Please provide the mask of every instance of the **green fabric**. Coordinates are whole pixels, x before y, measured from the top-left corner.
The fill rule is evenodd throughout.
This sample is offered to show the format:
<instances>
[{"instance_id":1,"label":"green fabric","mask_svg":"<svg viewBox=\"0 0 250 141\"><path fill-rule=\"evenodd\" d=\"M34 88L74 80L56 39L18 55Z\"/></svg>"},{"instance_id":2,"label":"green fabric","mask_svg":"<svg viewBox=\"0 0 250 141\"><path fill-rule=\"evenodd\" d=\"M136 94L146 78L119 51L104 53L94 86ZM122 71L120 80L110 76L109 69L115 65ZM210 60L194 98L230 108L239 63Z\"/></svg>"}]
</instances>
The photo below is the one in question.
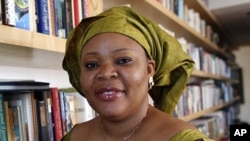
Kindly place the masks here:
<instances>
[{"instance_id":1,"label":"green fabric","mask_svg":"<svg viewBox=\"0 0 250 141\"><path fill-rule=\"evenodd\" d=\"M84 19L81 22L75 29L73 29L68 38L66 46L66 51L63 63L63 68L68 71L71 84L83 95L84 95L81 89L79 80L80 76L80 59L81 51L87 41L97 34L108 32L116 32L127 36L137 41L145 50L149 58L155 60L156 64L155 73L153 77L155 84L153 88L149 92L154 101L157 108L167 113L172 113L180 97L194 66L194 62L183 50L178 41L160 28L157 24L142 16L128 7L124 6L115 7L96 16Z\"/></svg>"},{"instance_id":2,"label":"green fabric","mask_svg":"<svg viewBox=\"0 0 250 141\"><path fill-rule=\"evenodd\" d=\"M198 130L190 129L186 129L182 131L181 131L171 138L169 141L214 141L210 139L204 134Z\"/></svg>"}]
</instances>

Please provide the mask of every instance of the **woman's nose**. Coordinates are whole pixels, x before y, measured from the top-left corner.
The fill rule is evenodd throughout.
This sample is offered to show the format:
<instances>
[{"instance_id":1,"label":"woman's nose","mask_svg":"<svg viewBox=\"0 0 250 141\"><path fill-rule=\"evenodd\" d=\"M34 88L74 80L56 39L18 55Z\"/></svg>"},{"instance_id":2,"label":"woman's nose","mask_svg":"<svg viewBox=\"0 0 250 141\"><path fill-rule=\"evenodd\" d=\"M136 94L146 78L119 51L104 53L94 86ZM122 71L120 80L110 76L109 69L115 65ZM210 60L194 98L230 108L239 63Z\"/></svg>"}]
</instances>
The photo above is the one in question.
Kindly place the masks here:
<instances>
[{"instance_id":1,"label":"woman's nose","mask_svg":"<svg viewBox=\"0 0 250 141\"><path fill-rule=\"evenodd\" d=\"M117 77L118 75L114 66L110 64L105 64L101 66L100 69L98 76L99 81L100 80L104 80L113 79Z\"/></svg>"}]
</instances>

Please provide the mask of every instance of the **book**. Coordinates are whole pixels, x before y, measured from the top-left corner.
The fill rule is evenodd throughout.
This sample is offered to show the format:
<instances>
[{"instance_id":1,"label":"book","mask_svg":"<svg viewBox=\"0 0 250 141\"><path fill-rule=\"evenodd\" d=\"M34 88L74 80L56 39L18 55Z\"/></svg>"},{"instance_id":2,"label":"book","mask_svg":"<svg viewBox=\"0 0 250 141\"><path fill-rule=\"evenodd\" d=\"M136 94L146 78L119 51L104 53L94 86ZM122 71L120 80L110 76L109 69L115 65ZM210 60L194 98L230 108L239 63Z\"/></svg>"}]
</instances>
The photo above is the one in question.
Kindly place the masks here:
<instances>
[{"instance_id":1,"label":"book","mask_svg":"<svg viewBox=\"0 0 250 141\"><path fill-rule=\"evenodd\" d=\"M37 1L36 6L37 4L37 17L38 15L37 24L37 32L45 34L48 34L49 36L50 32L49 18L48 7L48 1L46 0L35 0Z\"/></svg>"},{"instance_id":2,"label":"book","mask_svg":"<svg viewBox=\"0 0 250 141\"><path fill-rule=\"evenodd\" d=\"M6 124L7 136L8 140L13 140L11 136L12 129L10 125L10 118L11 116L9 114L8 101L4 101L5 118Z\"/></svg>"},{"instance_id":3,"label":"book","mask_svg":"<svg viewBox=\"0 0 250 141\"><path fill-rule=\"evenodd\" d=\"M9 105L12 109L13 118L14 122L14 131L15 139L21 138L19 139L22 141L26 141L27 139L26 134L27 136L26 125L24 119L24 107L21 100L10 100L9 103Z\"/></svg>"},{"instance_id":4,"label":"book","mask_svg":"<svg viewBox=\"0 0 250 141\"><path fill-rule=\"evenodd\" d=\"M32 102L34 99L34 95L33 91L16 91L14 92L5 92L5 100L9 101L14 100L21 100L23 108L23 116L25 127L27 130L27 138L30 140L34 140L34 127L33 110L32 112L33 107Z\"/></svg>"},{"instance_id":5,"label":"book","mask_svg":"<svg viewBox=\"0 0 250 141\"><path fill-rule=\"evenodd\" d=\"M4 102L3 95L4 94L0 93L0 132L1 130L0 135L0 140L3 141L8 141L7 128L5 114Z\"/></svg>"},{"instance_id":6,"label":"book","mask_svg":"<svg viewBox=\"0 0 250 141\"><path fill-rule=\"evenodd\" d=\"M33 116L32 114L34 129L34 141L39 141L39 131L38 127L39 129L38 125L38 121L37 108L37 100L34 98L32 101L32 110Z\"/></svg>"},{"instance_id":7,"label":"book","mask_svg":"<svg viewBox=\"0 0 250 141\"><path fill-rule=\"evenodd\" d=\"M43 91L43 99L45 103L45 108L46 120L47 124L48 138L46 141L54 141L54 133L53 128L54 128L52 116L52 112L51 93L50 91Z\"/></svg>"},{"instance_id":8,"label":"book","mask_svg":"<svg viewBox=\"0 0 250 141\"><path fill-rule=\"evenodd\" d=\"M66 37L68 37L69 33L73 28L73 21L72 6L72 0L65 0L65 9L66 23Z\"/></svg>"},{"instance_id":9,"label":"book","mask_svg":"<svg viewBox=\"0 0 250 141\"><path fill-rule=\"evenodd\" d=\"M76 120L75 105L75 99L74 95L65 95L66 97L66 101L69 107L70 118L72 122L72 127L76 124Z\"/></svg>"},{"instance_id":10,"label":"book","mask_svg":"<svg viewBox=\"0 0 250 141\"><path fill-rule=\"evenodd\" d=\"M60 104L61 116L62 120L63 134L65 134L70 131L73 126L73 125L70 113L70 105L67 99L66 94L65 92L61 91L59 91L60 95Z\"/></svg>"},{"instance_id":11,"label":"book","mask_svg":"<svg viewBox=\"0 0 250 141\"><path fill-rule=\"evenodd\" d=\"M2 24L2 1L0 1L0 24Z\"/></svg>"},{"instance_id":12,"label":"book","mask_svg":"<svg viewBox=\"0 0 250 141\"><path fill-rule=\"evenodd\" d=\"M37 32L37 17L38 19L37 15L36 11L37 13L36 8L36 0L28 0L29 7L28 5L29 9L29 20L30 24L29 22L30 27L30 31Z\"/></svg>"},{"instance_id":13,"label":"book","mask_svg":"<svg viewBox=\"0 0 250 141\"><path fill-rule=\"evenodd\" d=\"M80 15L79 8L79 0L73 0L72 2L73 6L72 10L73 8L73 14L74 12L73 16L74 22L74 27L75 27L79 24L80 20L80 18L79 13Z\"/></svg>"},{"instance_id":14,"label":"book","mask_svg":"<svg viewBox=\"0 0 250 141\"><path fill-rule=\"evenodd\" d=\"M51 90L52 104L52 112L54 124L54 133L55 141L60 141L60 139L61 139L63 135L62 132L63 134L62 125L62 121L61 117L60 104L59 91L57 87L51 87L50 90Z\"/></svg>"},{"instance_id":15,"label":"book","mask_svg":"<svg viewBox=\"0 0 250 141\"><path fill-rule=\"evenodd\" d=\"M65 5L64 7L65 0L54 0L54 4L55 20L55 26L56 36L58 37L65 38L66 36L66 28L65 23L66 25L66 20Z\"/></svg>"},{"instance_id":16,"label":"book","mask_svg":"<svg viewBox=\"0 0 250 141\"><path fill-rule=\"evenodd\" d=\"M64 111L65 109L65 126L66 132L70 131L73 126L72 111L71 113L69 98L68 100L67 95L65 92L63 96L64 100L63 99L64 103L64 107L65 105Z\"/></svg>"},{"instance_id":17,"label":"book","mask_svg":"<svg viewBox=\"0 0 250 141\"><path fill-rule=\"evenodd\" d=\"M14 0L16 1L14 1L15 3L15 15L16 27L19 28L27 30L30 30L30 19L31 21L30 16L29 5L29 1Z\"/></svg>"},{"instance_id":18,"label":"book","mask_svg":"<svg viewBox=\"0 0 250 141\"><path fill-rule=\"evenodd\" d=\"M10 107L12 114L11 112L13 119L13 125L12 127L14 135L14 140L23 141L25 141L23 137L25 135L21 132L23 132L22 120L21 116L22 118L21 113L21 107L15 104L16 102L17 104L16 100L15 102L10 102L9 108Z\"/></svg>"},{"instance_id":19,"label":"book","mask_svg":"<svg viewBox=\"0 0 250 141\"><path fill-rule=\"evenodd\" d=\"M2 24L13 26L17 25L16 24L15 17L15 4L14 0L2 0Z\"/></svg>"},{"instance_id":20,"label":"book","mask_svg":"<svg viewBox=\"0 0 250 141\"><path fill-rule=\"evenodd\" d=\"M89 104L85 97L84 97L74 89L72 88L66 88L64 89L60 89L60 91L64 92L66 96L71 97L72 100L73 98L71 105L74 106L74 113L73 117L75 118L75 123L73 120L73 125L77 123L79 123L87 121L95 117L96 115L94 114L96 114L92 107Z\"/></svg>"},{"instance_id":21,"label":"book","mask_svg":"<svg viewBox=\"0 0 250 141\"><path fill-rule=\"evenodd\" d=\"M28 81L0 81L0 91L11 91L24 90L28 91L29 90L40 90L49 89L49 83L45 82Z\"/></svg>"},{"instance_id":22,"label":"book","mask_svg":"<svg viewBox=\"0 0 250 141\"><path fill-rule=\"evenodd\" d=\"M48 6L49 20L50 31L50 35L55 36L56 36L55 25L56 24L55 21L55 15L54 4L54 0L48 0Z\"/></svg>"},{"instance_id":23,"label":"book","mask_svg":"<svg viewBox=\"0 0 250 141\"><path fill-rule=\"evenodd\" d=\"M37 111L38 123L39 137L39 141L48 141L49 139L47 124L46 113L46 108L45 101L41 101L37 100Z\"/></svg>"}]
</instances>

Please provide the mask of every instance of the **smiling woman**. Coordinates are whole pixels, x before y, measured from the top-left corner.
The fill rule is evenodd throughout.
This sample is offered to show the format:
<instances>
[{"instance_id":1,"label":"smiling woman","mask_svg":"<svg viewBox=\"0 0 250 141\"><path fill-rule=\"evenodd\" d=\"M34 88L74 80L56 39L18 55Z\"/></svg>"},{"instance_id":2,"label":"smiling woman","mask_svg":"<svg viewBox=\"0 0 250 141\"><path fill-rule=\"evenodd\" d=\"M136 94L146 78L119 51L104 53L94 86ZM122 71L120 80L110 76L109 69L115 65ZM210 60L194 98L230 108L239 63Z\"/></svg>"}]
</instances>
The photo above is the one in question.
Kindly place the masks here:
<instances>
[{"instance_id":1,"label":"smiling woman","mask_svg":"<svg viewBox=\"0 0 250 141\"><path fill-rule=\"evenodd\" d=\"M93 108L99 115L93 119L86 122L77 124L69 133L65 135L62 141L80 141L84 140L93 141L115 141L122 140L137 141L141 140L152 141L178 141L182 140L189 141L208 141L209 139L197 129L189 124L171 116L171 115L193 69L194 65L193 61L182 49L178 41L164 31L154 23L146 18L140 15L128 7L114 7L94 17L83 19L79 25L72 31L67 41L67 47L65 56L63 62L63 67L68 73L72 84L88 101ZM155 107L149 105L148 100L150 95L154 101Z\"/></svg>"}]
</instances>

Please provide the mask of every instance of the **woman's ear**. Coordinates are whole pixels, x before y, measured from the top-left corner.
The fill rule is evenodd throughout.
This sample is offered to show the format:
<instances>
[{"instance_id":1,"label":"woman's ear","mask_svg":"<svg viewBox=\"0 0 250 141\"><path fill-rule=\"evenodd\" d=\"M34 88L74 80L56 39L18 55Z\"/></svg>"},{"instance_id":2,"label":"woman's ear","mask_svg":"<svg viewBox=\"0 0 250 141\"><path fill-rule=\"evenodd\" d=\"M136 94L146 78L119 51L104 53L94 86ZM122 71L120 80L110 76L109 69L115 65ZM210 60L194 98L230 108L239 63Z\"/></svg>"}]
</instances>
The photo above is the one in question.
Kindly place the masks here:
<instances>
[{"instance_id":1,"label":"woman's ear","mask_svg":"<svg viewBox=\"0 0 250 141\"><path fill-rule=\"evenodd\" d=\"M148 68L147 66L148 69L149 77L152 76L154 76L155 70L155 61L153 60L148 60Z\"/></svg>"}]
</instances>

